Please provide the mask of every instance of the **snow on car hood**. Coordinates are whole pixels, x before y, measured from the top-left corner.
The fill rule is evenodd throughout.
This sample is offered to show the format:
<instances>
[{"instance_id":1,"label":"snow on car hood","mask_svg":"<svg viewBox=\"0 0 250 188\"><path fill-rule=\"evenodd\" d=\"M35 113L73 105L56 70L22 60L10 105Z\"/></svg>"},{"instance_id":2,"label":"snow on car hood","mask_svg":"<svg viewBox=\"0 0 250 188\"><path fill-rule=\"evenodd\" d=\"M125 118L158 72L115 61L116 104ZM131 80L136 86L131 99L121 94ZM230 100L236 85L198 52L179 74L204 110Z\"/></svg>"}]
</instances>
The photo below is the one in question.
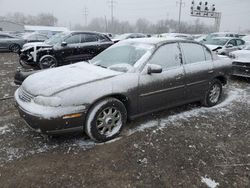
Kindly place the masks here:
<instances>
[{"instance_id":1,"label":"snow on car hood","mask_svg":"<svg viewBox=\"0 0 250 188\"><path fill-rule=\"evenodd\" d=\"M30 42L32 43L27 43L23 45L23 50L26 50L32 48L36 46L37 47L52 47L52 46L46 43L42 42Z\"/></svg>"},{"instance_id":2,"label":"snow on car hood","mask_svg":"<svg viewBox=\"0 0 250 188\"><path fill-rule=\"evenodd\" d=\"M75 64L47 70L36 73L30 76L24 81L22 85L23 89L29 93L34 96L50 96L66 89L85 84L99 80L112 77L123 73L103 68L84 62L80 62Z\"/></svg>"},{"instance_id":3,"label":"snow on car hood","mask_svg":"<svg viewBox=\"0 0 250 188\"><path fill-rule=\"evenodd\" d=\"M211 51L212 49L212 51L217 49L218 48L222 48L222 46L216 45L206 45Z\"/></svg>"}]
</instances>

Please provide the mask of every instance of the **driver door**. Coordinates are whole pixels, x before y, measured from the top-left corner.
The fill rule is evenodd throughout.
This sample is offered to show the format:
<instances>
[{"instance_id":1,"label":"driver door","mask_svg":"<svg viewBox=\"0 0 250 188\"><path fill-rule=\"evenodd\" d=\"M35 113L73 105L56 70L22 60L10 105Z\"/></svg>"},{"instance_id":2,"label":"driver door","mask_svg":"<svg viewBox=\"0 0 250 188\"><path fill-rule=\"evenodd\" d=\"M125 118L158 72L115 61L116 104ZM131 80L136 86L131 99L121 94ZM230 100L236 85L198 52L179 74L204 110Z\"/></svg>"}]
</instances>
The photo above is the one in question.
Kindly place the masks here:
<instances>
[{"instance_id":1,"label":"driver door","mask_svg":"<svg viewBox=\"0 0 250 188\"><path fill-rule=\"evenodd\" d=\"M162 66L163 71L162 73L148 74L147 71L147 64L145 67L139 78L139 113L145 113L161 109L168 107L175 106L184 102L185 98L185 89L184 70L183 66L181 62L181 54L180 49L178 43L170 43L172 44L167 44L160 47L155 53L149 61L148 64L154 64Z\"/></svg>"},{"instance_id":2,"label":"driver door","mask_svg":"<svg viewBox=\"0 0 250 188\"><path fill-rule=\"evenodd\" d=\"M62 58L64 63L67 64L74 63L78 61L79 61L80 49L80 41L81 37L80 34L75 34L65 39L65 42L68 44L65 46L61 46L60 50L61 58Z\"/></svg>"}]
</instances>

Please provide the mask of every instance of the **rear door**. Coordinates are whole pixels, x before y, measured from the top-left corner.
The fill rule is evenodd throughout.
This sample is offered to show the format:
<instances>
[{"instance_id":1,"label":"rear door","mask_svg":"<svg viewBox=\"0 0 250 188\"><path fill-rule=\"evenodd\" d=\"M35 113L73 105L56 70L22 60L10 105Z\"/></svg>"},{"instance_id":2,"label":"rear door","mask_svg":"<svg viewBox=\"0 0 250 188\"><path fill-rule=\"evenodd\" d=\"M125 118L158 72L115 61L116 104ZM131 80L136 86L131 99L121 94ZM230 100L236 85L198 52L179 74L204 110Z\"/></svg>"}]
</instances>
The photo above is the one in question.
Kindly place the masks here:
<instances>
[{"instance_id":1,"label":"rear door","mask_svg":"<svg viewBox=\"0 0 250 188\"><path fill-rule=\"evenodd\" d=\"M103 35L97 35L98 39L98 50L96 55L97 55L112 45L113 45L113 42L107 37Z\"/></svg>"},{"instance_id":2,"label":"rear door","mask_svg":"<svg viewBox=\"0 0 250 188\"><path fill-rule=\"evenodd\" d=\"M209 86L209 81L213 78L214 70L211 52L205 47L199 44L186 42L181 42L180 44L182 52L182 57L184 65L184 68L186 76L185 80L187 87L187 98L189 101L193 101L197 100L202 99Z\"/></svg>"},{"instance_id":3,"label":"rear door","mask_svg":"<svg viewBox=\"0 0 250 188\"><path fill-rule=\"evenodd\" d=\"M240 39L236 39L237 46L237 50L241 50L242 49L245 47L245 41L244 41Z\"/></svg>"},{"instance_id":4,"label":"rear door","mask_svg":"<svg viewBox=\"0 0 250 188\"><path fill-rule=\"evenodd\" d=\"M139 78L139 113L144 113L165 108L166 107L175 106L182 103L185 99L185 88L184 73L184 69L181 63L181 56L180 49L178 43L171 43L160 47L155 53L149 61L148 64L153 64L160 65L163 69L163 73L151 74L146 73L147 65Z\"/></svg>"},{"instance_id":5,"label":"rear door","mask_svg":"<svg viewBox=\"0 0 250 188\"><path fill-rule=\"evenodd\" d=\"M96 34L86 33L82 34L81 33L81 37L80 52L80 56L83 61L86 61L92 59L97 53L98 55L98 38Z\"/></svg>"}]
</instances>

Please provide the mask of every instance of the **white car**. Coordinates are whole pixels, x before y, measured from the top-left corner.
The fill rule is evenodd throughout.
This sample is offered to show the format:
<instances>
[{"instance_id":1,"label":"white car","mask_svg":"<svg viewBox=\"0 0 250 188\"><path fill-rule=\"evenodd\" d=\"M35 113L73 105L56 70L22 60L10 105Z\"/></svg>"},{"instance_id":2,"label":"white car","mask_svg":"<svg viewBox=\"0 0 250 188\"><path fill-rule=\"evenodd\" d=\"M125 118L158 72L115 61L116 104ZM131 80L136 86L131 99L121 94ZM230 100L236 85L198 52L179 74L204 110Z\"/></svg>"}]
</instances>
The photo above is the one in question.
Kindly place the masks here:
<instances>
[{"instance_id":1,"label":"white car","mask_svg":"<svg viewBox=\"0 0 250 188\"><path fill-rule=\"evenodd\" d=\"M250 78L250 46L248 46L241 50L235 51L230 53L230 56L233 60L233 66L232 75L237 76L243 77L247 77Z\"/></svg>"},{"instance_id":2,"label":"white car","mask_svg":"<svg viewBox=\"0 0 250 188\"><path fill-rule=\"evenodd\" d=\"M241 39L237 38L225 37L217 37L203 43L213 51L220 55L229 55L229 53L234 51L243 49L245 46L245 41Z\"/></svg>"}]
</instances>

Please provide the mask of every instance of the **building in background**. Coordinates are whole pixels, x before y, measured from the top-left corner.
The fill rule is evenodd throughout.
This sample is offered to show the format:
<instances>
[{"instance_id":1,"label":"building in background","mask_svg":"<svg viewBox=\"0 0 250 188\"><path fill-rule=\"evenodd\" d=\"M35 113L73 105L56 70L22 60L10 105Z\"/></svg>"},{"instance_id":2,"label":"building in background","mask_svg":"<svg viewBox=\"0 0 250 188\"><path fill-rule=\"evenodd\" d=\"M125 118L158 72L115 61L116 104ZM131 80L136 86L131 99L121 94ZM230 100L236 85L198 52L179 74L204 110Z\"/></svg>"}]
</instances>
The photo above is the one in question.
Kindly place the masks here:
<instances>
[{"instance_id":1,"label":"building in background","mask_svg":"<svg viewBox=\"0 0 250 188\"><path fill-rule=\"evenodd\" d=\"M0 20L0 31L7 32L23 32L25 31L24 26L25 25L17 23L10 21L4 20Z\"/></svg>"},{"instance_id":2,"label":"building in background","mask_svg":"<svg viewBox=\"0 0 250 188\"><path fill-rule=\"evenodd\" d=\"M38 26L30 25L26 25L24 26L25 32L38 32L44 34L48 36L51 36L57 33L68 31L69 31L69 29L65 27L61 27L47 26Z\"/></svg>"}]
</instances>

